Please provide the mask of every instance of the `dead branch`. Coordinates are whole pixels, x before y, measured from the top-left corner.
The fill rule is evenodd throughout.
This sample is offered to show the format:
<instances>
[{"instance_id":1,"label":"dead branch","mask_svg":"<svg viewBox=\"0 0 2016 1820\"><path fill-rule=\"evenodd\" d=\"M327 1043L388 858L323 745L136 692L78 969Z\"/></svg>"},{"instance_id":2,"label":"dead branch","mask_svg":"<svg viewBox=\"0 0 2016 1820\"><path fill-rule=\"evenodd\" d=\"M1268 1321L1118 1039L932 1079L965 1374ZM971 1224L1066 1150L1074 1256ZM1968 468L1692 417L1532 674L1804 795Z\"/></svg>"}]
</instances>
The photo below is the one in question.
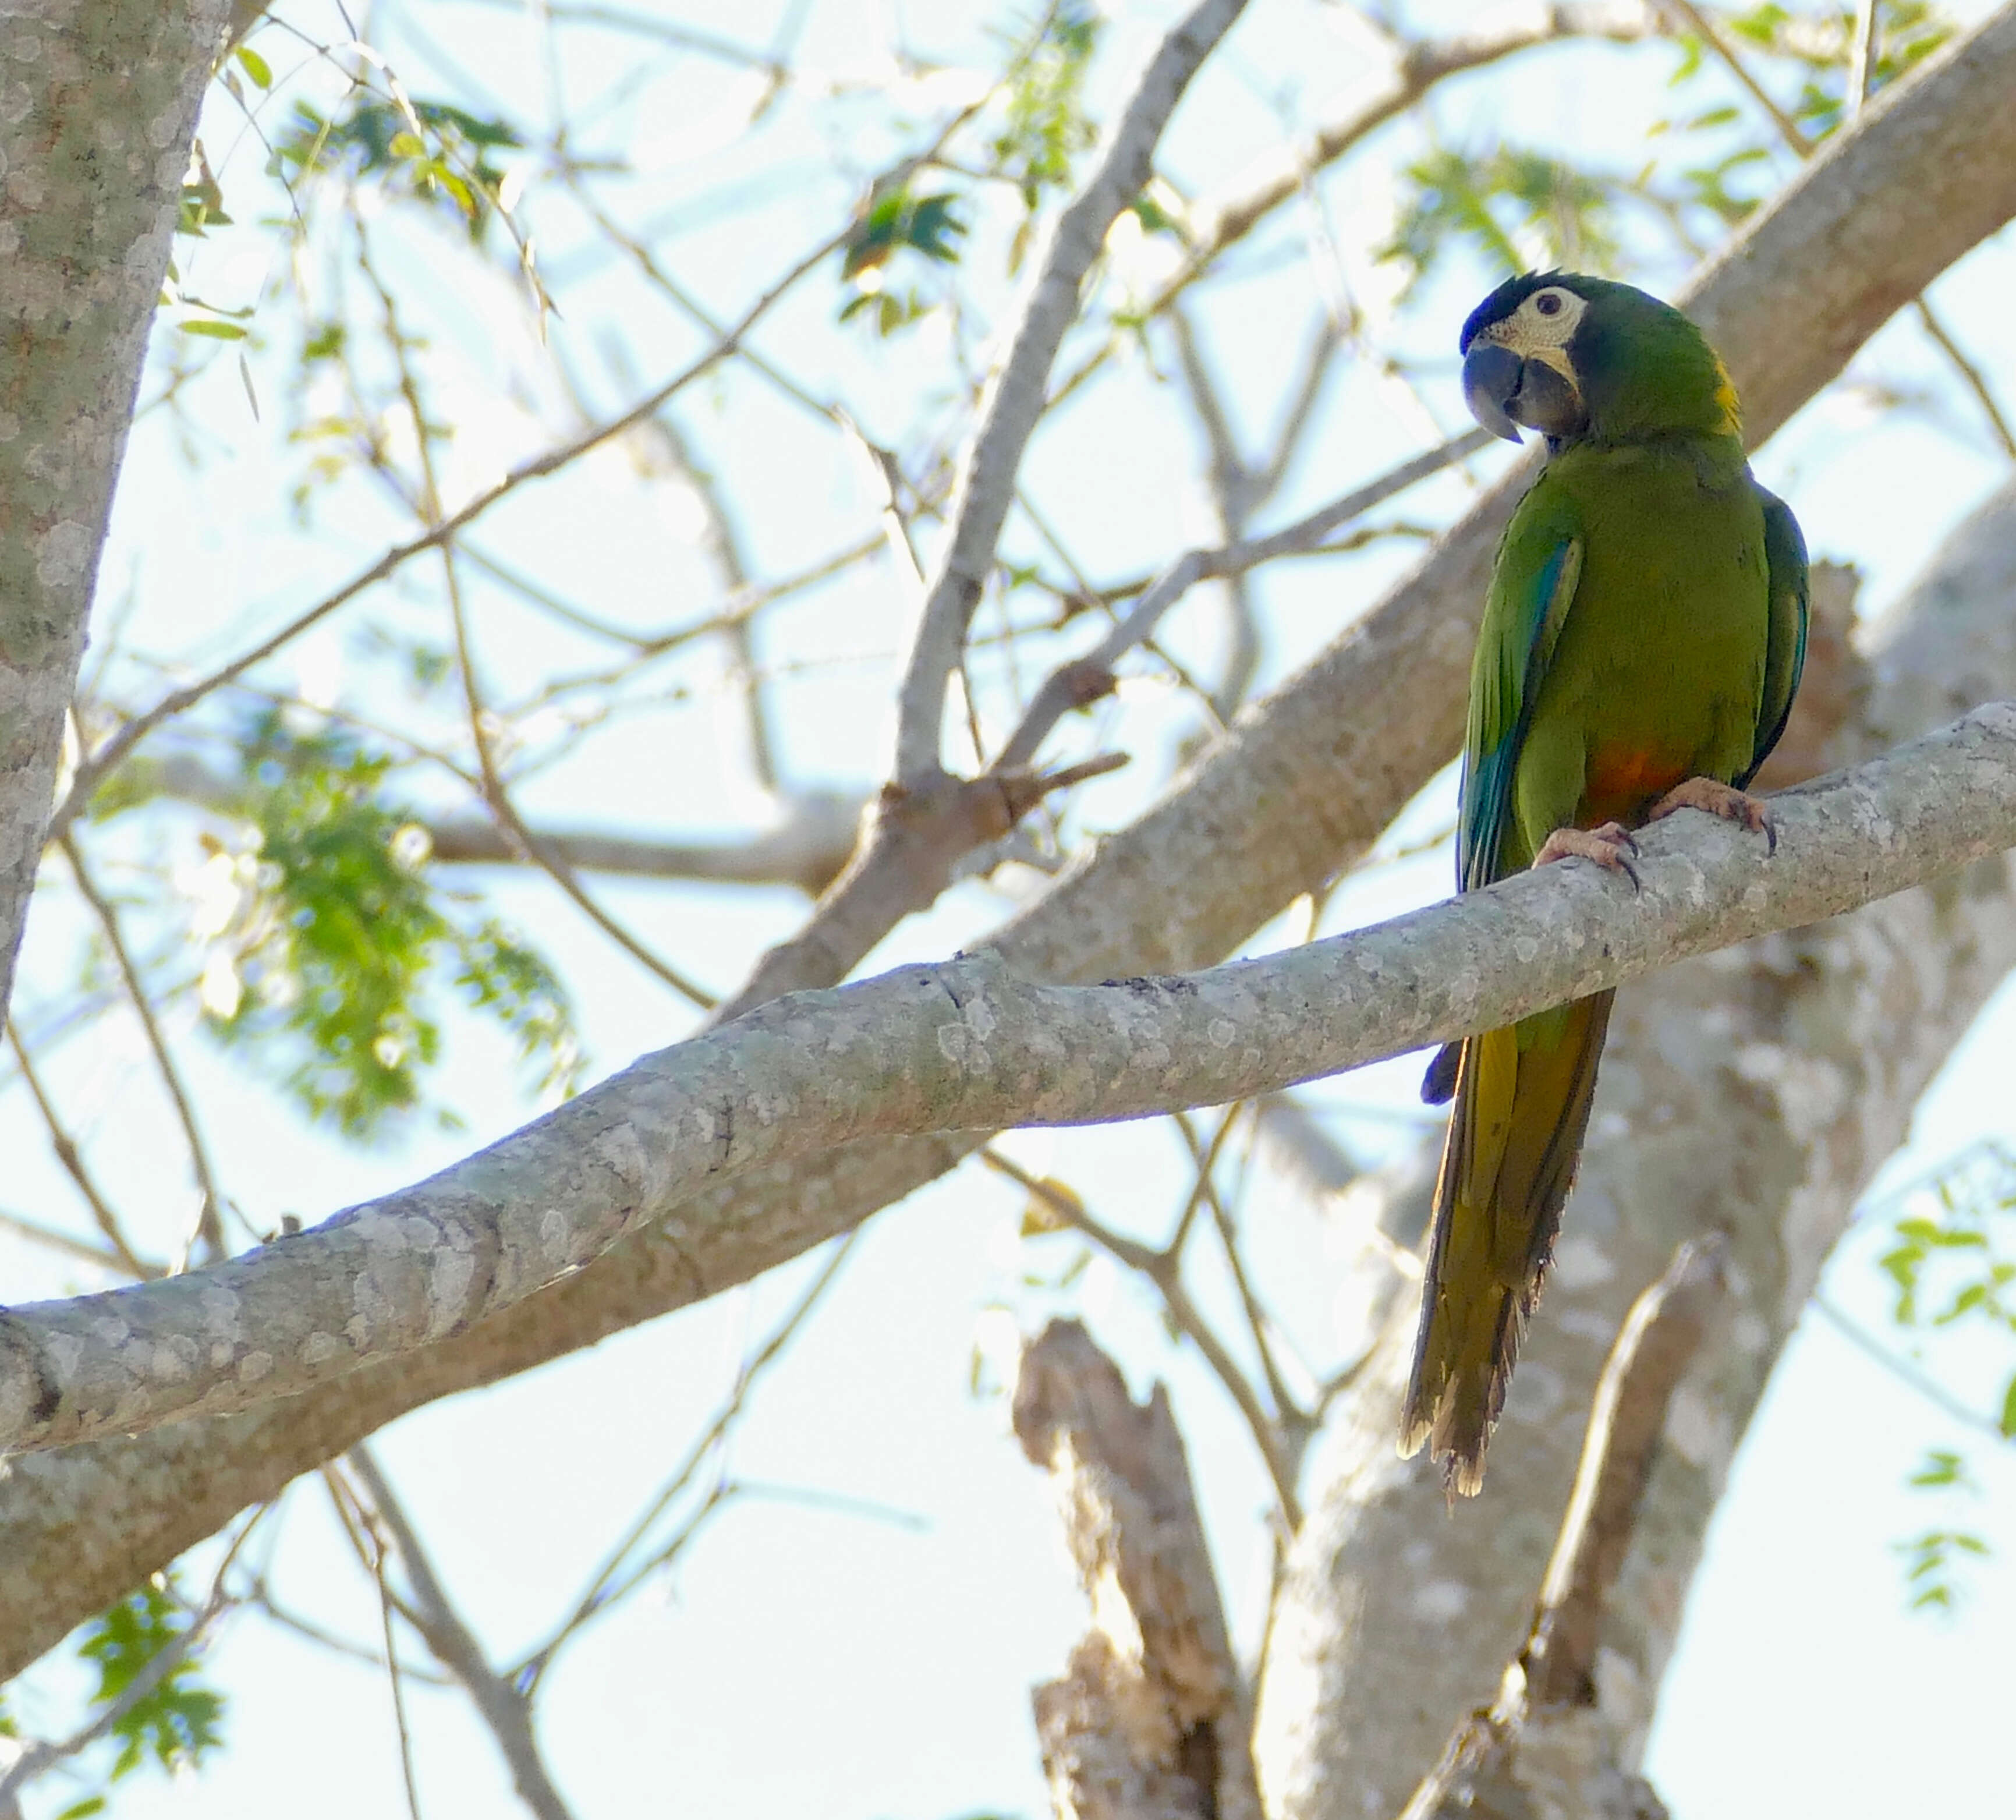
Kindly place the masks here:
<instances>
[{"instance_id":1,"label":"dead branch","mask_svg":"<svg viewBox=\"0 0 2016 1820\"><path fill-rule=\"evenodd\" d=\"M1158 1385L1145 1407L1132 1403L1120 1373L1076 1321L1054 1321L1024 1351L1013 1406L1015 1432L1031 1462L1049 1473L1067 1543L1093 1611L1093 1627L1072 1652L1067 1676L1035 1688L1031 1699L1057 1820L1259 1820L1250 1750L1250 1713L1232 1653L1183 1447L1165 1390Z\"/></svg>"}]
</instances>

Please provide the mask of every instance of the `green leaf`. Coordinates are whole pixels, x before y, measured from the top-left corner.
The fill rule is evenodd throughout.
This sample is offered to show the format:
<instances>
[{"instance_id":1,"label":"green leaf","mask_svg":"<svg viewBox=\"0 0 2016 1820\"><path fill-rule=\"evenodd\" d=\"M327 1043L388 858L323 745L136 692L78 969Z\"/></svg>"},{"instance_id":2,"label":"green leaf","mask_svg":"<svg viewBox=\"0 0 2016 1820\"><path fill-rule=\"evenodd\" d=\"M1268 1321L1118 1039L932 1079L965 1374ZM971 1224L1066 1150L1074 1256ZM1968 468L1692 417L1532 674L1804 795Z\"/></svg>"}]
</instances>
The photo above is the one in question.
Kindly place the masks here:
<instances>
[{"instance_id":1,"label":"green leaf","mask_svg":"<svg viewBox=\"0 0 2016 1820\"><path fill-rule=\"evenodd\" d=\"M1069 186L1075 156L1096 143L1098 129L1082 106L1083 82L1103 23L1097 9L1078 0L1057 5L1035 44L1010 66L1004 125L989 146L991 173L1016 185L1027 212L1034 214L1046 191Z\"/></svg>"},{"instance_id":2,"label":"green leaf","mask_svg":"<svg viewBox=\"0 0 2016 1820\"><path fill-rule=\"evenodd\" d=\"M313 1118L330 1121L350 1137L369 1140L421 1104L423 1079L441 1058L436 996L445 962L459 996L513 1036L540 1089L572 1092L585 1064L567 993L542 956L495 921L466 927L427 874L427 840L416 813L386 789L391 762L337 728L299 731L277 710L254 723L243 749L257 845L237 861L242 903L222 941L236 990L211 1004L206 1025L221 1042L261 1058L272 1076Z\"/></svg>"},{"instance_id":3,"label":"green leaf","mask_svg":"<svg viewBox=\"0 0 2016 1820\"><path fill-rule=\"evenodd\" d=\"M113 1724L110 1733L122 1746L110 1773L116 1781L151 1757L165 1771L195 1764L222 1742L220 1726L225 1703L221 1692L201 1685L197 1662L185 1656ZM93 1699L104 1705L119 1699L162 1651L178 1640L190 1621L168 1592L167 1581L159 1577L108 1610L89 1627L80 1653L98 1666L99 1684Z\"/></svg>"},{"instance_id":4,"label":"green leaf","mask_svg":"<svg viewBox=\"0 0 2016 1820\"><path fill-rule=\"evenodd\" d=\"M1537 265L1558 265L1599 272L1615 269L1622 257L1615 217L1629 185L1617 177L1588 173L1541 153L1502 145L1480 154L1439 150L1409 166L1402 174L1395 231L1376 255L1406 267L1406 287L1412 289L1457 247L1465 247L1507 275Z\"/></svg>"},{"instance_id":5,"label":"green leaf","mask_svg":"<svg viewBox=\"0 0 2016 1820\"><path fill-rule=\"evenodd\" d=\"M882 192L873 198L844 247L841 276L851 280L866 270L883 267L897 252L909 247L939 263L956 263L959 255L955 240L968 231L954 211L959 199L950 192L918 197L900 186Z\"/></svg>"},{"instance_id":6,"label":"green leaf","mask_svg":"<svg viewBox=\"0 0 2016 1820\"><path fill-rule=\"evenodd\" d=\"M221 341L240 341L246 337L248 330L241 324L221 319L205 318L186 319L176 325L184 333Z\"/></svg>"},{"instance_id":7,"label":"green leaf","mask_svg":"<svg viewBox=\"0 0 2016 1820\"><path fill-rule=\"evenodd\" d=\"M520 1060L538 1068L538 1091L556 1090L571 1096L577 1089L585 1065L568 994L542 957L494 919L453 939L462 965L455 982L473 1007L487 1011L518 1040Z\"/></svg>"},{"instance_id":8,"label":"green leaf","mask_svg":"<svg viewBox=\"0 0 2016 1820\"><path fill-rule=\"evenodd\" d=\"M1910 1476L1907 1483L1917 1488L1937 1488L1953 1486L1961 1482L1964 1465L1959 1454L1946 1450L1928 1450L1926 1464Z\"/></svg>"},{"instance_id":9,"label":"green leaf","mask_svg":"<svg viewBox=\"0 0 2016 1820\"><path fill-rule=\"evenodd\" d=\"M2016 1440L2016 1376L2012 1376L2005 1392L1998 1423L2000 1431L2005 1439Z\"/></svg>"},{"instance_id":10,"label":"green leaf","mask_svg":"<svg viewBox=\"0 0 2016 1820\"><path fill-rule=\"evenodd\" d=\"M272 75L270 68L264 58L248 45L239 45L236 53L237 60L254 84L262 91L271 89Z\"/></svg>"}]
</instances>

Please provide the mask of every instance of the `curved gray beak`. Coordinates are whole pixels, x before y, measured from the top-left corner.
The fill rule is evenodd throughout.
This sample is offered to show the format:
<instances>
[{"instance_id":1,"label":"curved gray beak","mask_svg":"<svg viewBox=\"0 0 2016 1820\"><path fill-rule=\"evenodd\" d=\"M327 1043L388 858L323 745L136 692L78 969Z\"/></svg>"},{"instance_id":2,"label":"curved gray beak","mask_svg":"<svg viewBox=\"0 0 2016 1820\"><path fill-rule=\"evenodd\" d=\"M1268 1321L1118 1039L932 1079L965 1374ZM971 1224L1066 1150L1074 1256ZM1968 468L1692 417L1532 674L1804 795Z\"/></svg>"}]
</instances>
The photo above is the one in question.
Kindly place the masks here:
<instances>
[{"instance_id":1,"label":"curved gray beak","mask_svg":"<svg viewBox=\"0 0 2016 1820\"><path fill-rule=\"evenodd\" d=\"M1518 355L1499 343L1480 341L1474 344L1463 365L1463 391L1468 409L1479 424L1496 435L1517 444L1521 441L1519 430L1507 409L1520 390L1525 363Z\"/></svg>"}]
</instances>

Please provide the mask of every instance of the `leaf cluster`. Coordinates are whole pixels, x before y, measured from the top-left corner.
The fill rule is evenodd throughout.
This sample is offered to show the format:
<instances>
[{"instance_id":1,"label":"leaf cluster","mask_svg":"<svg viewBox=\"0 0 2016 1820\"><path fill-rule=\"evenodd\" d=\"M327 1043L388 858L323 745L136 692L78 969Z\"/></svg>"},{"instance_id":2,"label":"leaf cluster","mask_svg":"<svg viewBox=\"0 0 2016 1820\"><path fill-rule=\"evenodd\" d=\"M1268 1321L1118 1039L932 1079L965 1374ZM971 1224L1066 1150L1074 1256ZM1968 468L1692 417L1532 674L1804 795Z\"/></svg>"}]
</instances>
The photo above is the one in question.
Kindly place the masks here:
<instances>
[{"instance_id":1,"label":"leaf cluster","mask_svg":"<svg viewBox=\"0 0 2016 1820\"><path fill-rule=\"evenodd\" d=\"M202 1684L197 1662L186 1656L173 1664L148 1692L129 1706L110 1729L120 1747L110 1773L115 1781L150 1759L168 1772L200 1763L205 1753L222 1744L223 1694ZM192 1620L170 1592L164 1580L158 1575L95 1620L79 1648L81 1656L95 1665L99 1678L94 1699L106 1706L120 1699L163 1651L177 1642ZM69 1809L72 1815L94 1811L104 1803L100 1800Z\"/></svg>"},{"instance_id":2,"label":"leaf cluster","mask_svg":"<svg viewBox=\"0 0 2016 1820\"><path fill-rule=\"evenodd\" d=\"M572 1088L583 1065L569 996L545 960L494 918L466 924L449 915L427 870L427 840L415 815L385 789L390 760L335 728L299 732L277 712L263 715L245 743L243 759L257 844L239 865L243 899L230 922L226 963L235 984L205 991L210 1027L228 1043L281 1056L280 1082L308 1113L361 1139L420 1101L422 1076L440 1060L441 1033L428 989L445 968L463 1002L496 1022L517 1040L521 1060L536 1068L540 1090Z\"/></svg>"},{"instance_id":3,"label":"leaf cluster","mask_svg":"<svg viewBox=\"0 0 2016 1820\"><path fill-rule=\"evenodd\" d=\"M1029 242L1033 219L1046 190L1064 188L1071 182L1074 159L1096 142L1097 128L1084 109L1082 94L1086 73L1103 23L1096 9L1078 0L1065 0L1053 7L1026 52L1011 63L1005 93L1005 117L999 131L988 142L989 174L1013 183L1021 196L1026 215L1011 246L1010 269L1017 269Z\"/></svg>"},{"instance_id":4,"label":"leaf cluster","mask_svg":"<svg viewBox=\"0 0 2016 1820\"><path fill-rule=\"evenodd\" d=\"M275 138L271 170L290 181L318 172L339 169L355 180L376 179L391 193L445 208L456 218L473 241L481 241L506 174L492 154L522 146L518 132L500 118L484 118L448 103L423 100L394 102L375 98L360 88L346 111L325 114L307 100L297 100L288 125Z\"/></svg>"},{"instance_id":5,"label":"leaf cluster","mask_svg":"<svg viewBox=\"0 0 2016 1820\"><path fill-rule=\"evenodd\" d=\"M2016 1149L1990 1141L1966 1151L1910 1197L1892 1224L1893 1242L1877 1262L1894 1290L1894 1318L1905 1329L1939 1330L1982 1322L2016 1337L2016 1257L2010 1216L2016 1209ZM1939 1525L1902 1544L1913 1609L1950 1610L1957 1601L1953 1570L1963 1558L1982 1558L1992 1552L1987 1541L1968 1530ZM1921 1491L1978 1493L1961 1452L1935 1448L1908 1483ZM2016 1441L2016 1369L2005 1382L1993 1426L2004 1441Z\"/></svg>"}]
</instances>

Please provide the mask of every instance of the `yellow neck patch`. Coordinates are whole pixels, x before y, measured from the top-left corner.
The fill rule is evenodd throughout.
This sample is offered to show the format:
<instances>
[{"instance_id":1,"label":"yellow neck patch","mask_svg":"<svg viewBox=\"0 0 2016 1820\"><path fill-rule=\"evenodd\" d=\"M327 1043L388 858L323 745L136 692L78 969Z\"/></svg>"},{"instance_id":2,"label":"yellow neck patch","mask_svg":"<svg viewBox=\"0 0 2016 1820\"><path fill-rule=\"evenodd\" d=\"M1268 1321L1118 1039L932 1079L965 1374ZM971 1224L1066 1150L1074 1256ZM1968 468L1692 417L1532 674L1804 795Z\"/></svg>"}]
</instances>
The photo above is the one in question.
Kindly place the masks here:
<instances>
[{"instance_id":1,"label":"yellow neck patch","mask_svg":"<svg viewBox=\"0 0 2016 1820\"><path fill-rule=\"evenodd\" d=\"M1717 384L1713 395L1715 402L1722 413L1721 431L1728 434L1739 434L1741 426L1740 402L1734 386L1723 362L1718 355L1714 359Z\"/></svg>"}]
</instances>

